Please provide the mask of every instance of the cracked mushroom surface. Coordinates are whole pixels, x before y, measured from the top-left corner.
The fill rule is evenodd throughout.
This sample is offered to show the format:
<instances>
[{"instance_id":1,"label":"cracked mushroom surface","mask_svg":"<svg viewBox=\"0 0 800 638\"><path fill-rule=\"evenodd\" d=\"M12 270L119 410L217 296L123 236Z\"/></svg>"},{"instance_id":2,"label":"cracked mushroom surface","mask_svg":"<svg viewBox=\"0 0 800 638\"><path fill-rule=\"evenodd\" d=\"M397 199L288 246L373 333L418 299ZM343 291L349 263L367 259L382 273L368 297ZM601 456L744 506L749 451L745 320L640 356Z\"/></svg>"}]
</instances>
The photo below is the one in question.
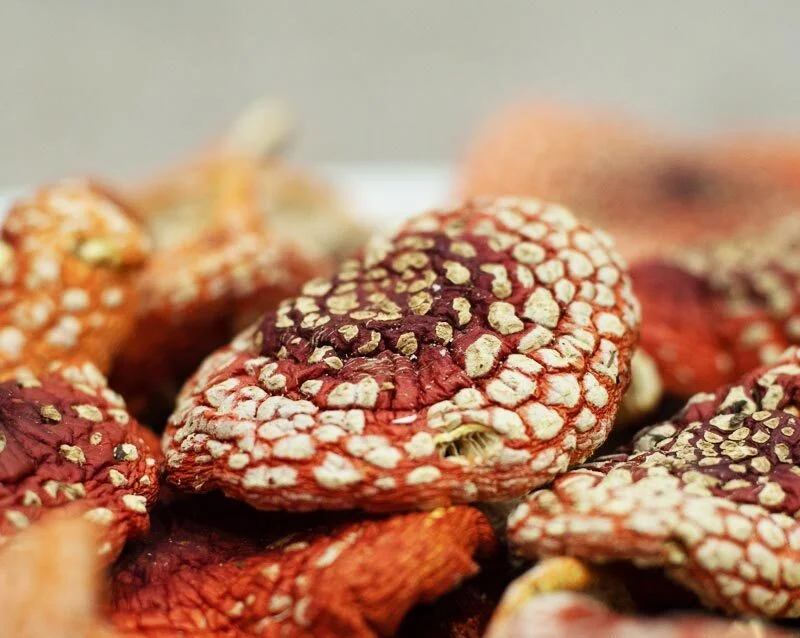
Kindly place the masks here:
<instances>
[{"instance_id":1,"label":"cracked mushroom surface","mask_svg":"<svg viewBox=\"0 0 800 638\"><path fill-rule=\"evenodd\" d=\"M264 224L254 202L254 169L249 162L230 160L217 177L214 196L209 195L212 221L200 215L178 224L183 231L188 227L195 234L177 240L171 227L165 230L151 223L158 248L138 281L140 304L136 325L123 346L113 370L112 383L125 397L134 413L160 429L174 405L174 399L181 385L206 355L229 340L241 329L280 300L297 291L303 282L329 269L324 259L313 251L301 251L296 245L279 241L271 228Z\"/></svg>"},{"instance_id":2,"label":"cracked mushroom surface","mask_svg":"<svg viewBox=\"0 0 800 638\"><path fill-rule=\"evenodd\" d=\"M766 218L783 216L791 199L776 181L743 165L722 161L717 153L654 134L636 123L599 113L583 112L566 108L527 103L515 105L496 115L478 134L461 167L462 192L469 196L533 196L559 201L583 213L587 221L598 224L614 236L621 254L631 259L671 253L675 246L703 246L710 240L727 237L735 227L743 232L760 231Z\"/></svg>"},{"instance_id":3,"label":"cracked mushroom surface","mask_svg":"<svg viewBox=\"0 0 800 638\"><path fill-rule=\"evenodd\" d=\"M0 243L0 376L9 378L22 371L42 373L54 360L69 364L91 361L106 373L113 355L133 324L135 308L134 278L144 263L149 243L136 224L129 209L97 185L83 181L66 181L41 189L13 204L3 225Z\"/></svg>"},{"instance_id":4,"label":"cracked mushroom surface","mask_svg":"<svg viewBox=\"0 0 800 638\"><path fill-rule=\"evenodd\" d=\"M104 561L112 562L128 538L145 534L149 525L148 510L154 505L158 491L157 463L140 433L139 426L130 418L120 397L106 386L105 379L91 363L80 366L68 366L41 377L26 376L0 383L0 546L52 509L75 509L88 519L101 524L104 533L96 551Z\"/></svg>"},{"instance_id":5,"label":"cracked mushroom surface","mask_svg":"<svg viewBox=\"0 0 800 638\"><path fill-rule=\"evenodd\" d=\"M371 243L362 261L346 261L335 278L308 282L299 297L287 301L206 361L184 388L163 440L169 481L185 490L204 491L218 488L259 508L300 510L359 508L386 510L508 498L526 492L586 458L606 439L629 378L629 363L637 332L638 310L624 266L605 235L588 230L565 208L532 200L486 200L417 216L391 239Z\"/></svg>"},{"instance_id":6,"label":"cracked mushroom surface","mask_svg":"<svg viewBox=\"0 0 800 638\"><path fill-rule=\"evenodd\" d=\"M509 537L515 549L526 556L570 555L592 561L631 561L640 566L662 566L668 575L697 594L704 604L732 613L773 618L800 617L800 526L795 518L800 508L799 442L800 353L792 348L774 366L761 368L712 394L697 394L677 416L670 421L641 430L629 450L597 459L558 478L550 489L534 492L509 518Z\"/></svg>"},{"instance_id":7,"label":"cracked mushroom surface","mask_svg":"<svg viewBox=\"0 0 800 638\"><path fill-rule=\"evenodd\" d=\"M461 506L380 519L341 523L319 527L298 516L284 518L228 508L225 517L203 515L196 506L182 513L178 506L155 521L153 534L126 553L111 574L110 619L120 633L157 638L188 635L204 638L259 636L351 636L359 638L393 634L406 612L417 603L431 602L479 571L472 557L489 555L497 548L490 523L475 509Z\"/></svg>"}]
</instances>

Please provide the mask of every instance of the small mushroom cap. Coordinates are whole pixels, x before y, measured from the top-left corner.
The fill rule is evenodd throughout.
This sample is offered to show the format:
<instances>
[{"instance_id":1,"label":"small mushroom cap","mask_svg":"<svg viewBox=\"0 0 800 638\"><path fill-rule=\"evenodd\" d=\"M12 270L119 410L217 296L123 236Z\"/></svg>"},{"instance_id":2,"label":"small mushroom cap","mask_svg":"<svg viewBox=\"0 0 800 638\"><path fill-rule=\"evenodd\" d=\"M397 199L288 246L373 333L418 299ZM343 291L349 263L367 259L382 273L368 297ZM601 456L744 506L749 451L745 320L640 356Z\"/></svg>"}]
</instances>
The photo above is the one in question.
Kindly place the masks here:
<instances>
[{"instance_id":1,"label":"small mushroom cap","mask_svg":"<svg viewBox=\"0 0 800 638\"><path fill-rule=\"evenodd\" d=\"M658 618L630 616L617 613L586 594L570 591L557 591L530 597L492 622L484 638L558 638L566 636L573 638L618 638L624 636L646 636L654 638L728 638L752 636L762 638L787 638L793 634L757 621L732 620L700 615L682 615Z\"/></svg>"},{"instance_id":2,"label":"small mushroom cap","mask_svg":"<svg viewBox=\"0 0 800 638\"><path fill-rule=\"evenodd\" d=\"M493 533L486 519L476 509L460 507L338 524L328 529L315 526L308 530L309 521L297 516L286 520L244 512L245 522L236 533L238 510L228 508L226 516L203 522L196 504L183 515L179 507L155 524L153 533L124 556L112 574L110 617L119 630L142 636L187 635L211 638L230 635L335 636L371 637L393 634L406 612L417 603L431 602L479 571L473 556L486 556L496 549ZM264 525L252 525L263 518Z\"/></svg>"},{"instance_id":3,"label":"small mushroom cap","mask_svg":"<svg viewBox=\"0 0 800 638\"><path fill-rule=\"evenodd\" d=\"M101 524L104 534L96 550L105 562L112 562L128 538L146 533L149 523L148 510L156 501L158 490L157 463L140 434L139 426L130 418L120 397L107 388L103 376L89 363L80 367L68 366L40 378L28 376L0 384L0 546L51 509L77 509L88 519Z\"/></svg>"},{"instance_id":4,"label":"small mushroom cap","mask_svg":"<svg viewBox=\"0 0 800 638\"><path fill-rule=\"evenodd\" d=\"M89 360L105 372L116 349L131 328L134 312L134 276L145 260L148 242L137 226L130 210L99 186L83 181L61 183L42 189L13 205L3 226L0 244L0 375L6 379L24 370L37 374L45 371L51 362L77 363Z\"/></svg>"},{"instance_id":5,"label":"small mushroom cap","mask_svg":"<svg viewBox=\"0 0 800 638\"><path fill-rule=\"evenodd\" d=\"M518 551L527 556L567 554L593 561L630 560L641 566L661 566L672 577L696 593L706 605L741 614L775 618L800 617L800 527L795 518L800 510L800 475L797 454L800 429L797 398L800 387L800 354L793 348L774 366L759 369L713 394L696 395L673 420L642 430L630 450L601 458L558 477L551 489L536 492L509 517L509 538Z\"/></svg>"},{"instance_id":6,"label":"small mushroom cap","mask_svg":"<svg viewBox=\"0 0 800 638\"><path fill-rule=\"evenodd\" d=\"M450 503L507 499L524 492L585 459L606 439L629 378L629 362L636 338L639 311L624 267L607 237L583 226L563 207L531 200L481 201L419 216L392 238L371 243L363 259L346 261L334 279L307 282L300 297L287 300L231 344L210 357L186 385L164 436L169 481L186 490L205 491L217 488L262 509L381 509L427 508Z\"/></svg>"}]
</instances>

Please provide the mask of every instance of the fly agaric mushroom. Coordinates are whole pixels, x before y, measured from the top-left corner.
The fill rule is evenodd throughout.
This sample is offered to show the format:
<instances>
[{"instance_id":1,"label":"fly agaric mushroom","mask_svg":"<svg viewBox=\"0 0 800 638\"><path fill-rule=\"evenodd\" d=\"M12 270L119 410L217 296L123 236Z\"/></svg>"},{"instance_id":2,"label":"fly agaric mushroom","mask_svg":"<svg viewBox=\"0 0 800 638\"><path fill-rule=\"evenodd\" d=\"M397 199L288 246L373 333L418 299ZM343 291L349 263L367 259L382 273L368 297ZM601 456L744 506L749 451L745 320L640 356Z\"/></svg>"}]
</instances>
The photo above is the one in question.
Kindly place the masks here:
<instances>
[{"instance_id":1,"label":"fly agaric mushroom","mask_svg":"<svg viewBox=\"0 0 800 638\"><path fill-rule=\"evenodd\" d=\"M606 438L629 377L629 361L636 338L639 311L624 268L605 235L591 232L562 207L533 200L508 200L467 203L450 211L437 211L414 218L395 237L370 244L362 261L348 260L334 278L306 283L301 296L285 302L233 342L210 357L186 385L163 438L169 481L182 488L197 491L220 489L259 508L300 510L360 508L388 510L510 498L546 481L589 456Z\"/></svg>"},{"instance_id":2,"label":"fly agaric mushroom","mask_svg":"<svg viewBox=\"0 0 800 638\"><path fill-rule=\"evenodd\" d=\"M180 386L207 354L226 342L240 329L283 298L296 291L302 282L328 269L322 260L303 254L295 245L277 243L273 231L265 226L253 202L253 169L250 163L231 160L219 178L212 224L201 218L193 226L197 235L180 245L158 249L139 280L140 306L136 325L117 358L111 383L123 394L136 415L160 426L174 406L174 399Z\"/></svg>"},{"instance_id":3,"label":"fly agaric mushroom","mask_svg":"<svg viewBox=\"0 0 800 638\"><path fill-rule=\"evenodd\" d=\"M130 418L120 397L106 386L105 379L91 363L80 366L67 366L40 377L26 376L0 383L0 546L49 510L59 508L82 509L85 517L104 525L104 535L97 552L105 561L112 562L128 538L146 533L149 523L148 510L155 502L159 490L156 462L140 434L139 426Z\"/></svg>"},{"instance_id":4,"label":"fly agaric mushroom","mask_svg":"<svg viewBox=\"0 0 800 638\"><path fill-rule=\"evenodd\" d=\"M585 219L612 233L622 254L630 259L671 253L675 246L702 246L712 239L724 238L735 228L742 232L759 231L768 217L778 217L790 210L786 189L744 167L725 162L702 148L686 148L670 140L662 139L624 120L523 103L498 115L484 129L473 144L462 169L462 191L469 196L532 196L558 201L583 212Z\"/></svg>"},{"instance_id":5,"label":"fly agaric mushroom","mask_svg":"<svg viewBox=\"0 0 800 638\"><path fill-rule=\"evenodd\" d=\"M472 556L485 556L497 549L491 526L478 510L467 507L442 508L426 513L413 513L380 520L364 520L336 525L330 530L315 529L285 533L274 516L258 526L252 524L253 512L247 512L246 533L231 533L231 513L211 524L199 522L196 506L188 518L173 511L162 524L154 523L154 533L120 560L112 576L110 619L120 632L146 637L188 635L200 638L218 638L224 636L345 636L357 638L392 634L407 611L416 603L433 601L479 570Z\"/></svg>"},{"instance_id":6,"label":"fly agaric mushroom","mask_svg":"<svg viewBox=\"0 0 800 638\"><path fill-rule=\"evenodd\" d=\"M697 394L673 420L640 431L630 450L604 457L575 469L556 480L551 489L535 492L509 518L509 538L518 551L527 556L567 554L592 561L628 560L640 565L665 567L668 575L696 593L705 604L733 613L775 618L800 617L800 526L794 517L800 510L800 477L796 455L800 438L798 399L800 395L800 352L792 348L773 366L759 369L713 394Z\"/></svg>"},{"instance_id":7,"label":"fly agaric mushroom","mask_svg":"<svg viewBox=\"0 0 800 638\"><path fill-rule=\"evenodd\" d=\"M99 578L101 571L95 550L98 538L97 529L90 521L51 515L22 532L0 552L0 627L0 635L15 638L112 638L117 635L101 620L99 605Z\"/></svg>"},{"instance_id":8,"label":"fly agaric mushroom","mask_svg":"<svg viewBox=\"0 0 800 638\"><path fill-rule=\"evenodd\" d=\"M147 249L146 239L137 227L127 208L93 183L67 181L38 190L30 197L16 202L8 213L0 237L0 376L9 379L20 372L41 373L55 360L68 364L90 361L105 372L114 353L131 328L134 312L134 276L144 262Z\"/></svg>"}]
</instances>

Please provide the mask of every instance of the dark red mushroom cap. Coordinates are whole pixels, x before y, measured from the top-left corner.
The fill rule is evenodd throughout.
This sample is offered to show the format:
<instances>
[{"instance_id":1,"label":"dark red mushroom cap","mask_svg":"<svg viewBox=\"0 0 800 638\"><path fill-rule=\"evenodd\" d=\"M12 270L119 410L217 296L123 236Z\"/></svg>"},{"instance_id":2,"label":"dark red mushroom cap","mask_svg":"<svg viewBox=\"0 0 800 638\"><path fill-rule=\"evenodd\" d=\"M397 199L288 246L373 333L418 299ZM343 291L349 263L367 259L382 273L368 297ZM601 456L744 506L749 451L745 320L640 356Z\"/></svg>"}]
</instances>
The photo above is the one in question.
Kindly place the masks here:
<instances>
[{"instance_id":1,"label":"dark red mushroom cap","mask_svg":"<svg viewBox=\"0 0 800 638\"><path fill-rule=\"evenodd\" d=\"M509 517L510 538L516 549L527 556L568 554L595 561L630 560L639 565L664 566L668 574L697 593L704 603L734 613L771 617L800 617L800 527L795 518L800 510L800 423L798 417L800 382L800 352L791 349L776 365L759 369L714 394L698 395L671 421L642 430L630 450L601 458L559 477L551 489L536 492Z\"/></svg>"},{"instance_id":2,"label":"dark red mushroom cap","mask_svg":"<svg viewBox=\"0 0 800 638\"><path fill-rule=\"evenodd\" d=\"M487 519L474 508L456 507L338 525L332 529L273 534L272 541L259 540L260 530L251 527L249 535L220 529L221 520L213 527L175 515L163 526L157 523L153 534L122 559L112 576L110 620L121 632L150 637L189 635L200 638L218 638L224 636L351 636L355 638L392 635L407 611L418 602L431 602L479 571L473 556L490 554L496 547L493 533Z\"/></svg>"},{"instance_id":3,"label":"dark red mushroom cap","mask_svg":"<svg viewBox=\"0 0 800 638\"><path fill-rule=\"evenodd\" d=\"M105 379L91 364L71 366L39 378L29 376L0 384L0 545L39 518L48 510L67 507L83 509L87 518L105 526L105 533L98 550L104 560L113 561L128 538L146 533L149 523L148 509L155 503L158 490L156 461L139 433L139 426L130 418L120 397L106 387Z\"/></svg>"},{"instance_id":4,"label":"dark red mushroom cap","mask_svg":"<svg viewBox=\"0 0 800 638\"><path fill-rule=\"evenodd\" d=\"M169 481L185 489L203 491L218 488L259 508L304 510L328 508L397 509L506 498L523 493L589 456L606 438L629 378L629 363L638 327L638 311L624 267L607 237L582 226L566 208L531 200L502 199L477 202L415 218L390 240L372 243L361 261L347 261L332 280L314 280L304 287L302 296L284 301L260 323L209 358L185 387L163 438Z\"/></svg>"}]
</instances>

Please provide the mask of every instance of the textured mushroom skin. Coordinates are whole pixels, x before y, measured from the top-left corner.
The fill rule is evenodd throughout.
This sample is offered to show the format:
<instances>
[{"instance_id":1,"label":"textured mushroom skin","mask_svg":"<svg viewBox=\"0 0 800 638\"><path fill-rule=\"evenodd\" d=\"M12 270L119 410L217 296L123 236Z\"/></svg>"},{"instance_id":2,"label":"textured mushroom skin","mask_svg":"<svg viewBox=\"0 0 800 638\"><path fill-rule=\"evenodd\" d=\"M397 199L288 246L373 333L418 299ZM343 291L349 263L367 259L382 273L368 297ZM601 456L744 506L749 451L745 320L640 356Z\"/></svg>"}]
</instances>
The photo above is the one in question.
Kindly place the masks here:
<instances>
[{"instance_id":1,"label":"textured mushroom skin","mask_svg":"<svg viewBox=\"0 0 800 638\"><path fill-rule=\"evenodd\" d=\"M800 527L794 518L800 509L800 471L798 467L800 364L799 351L792 349L775 366L759 369L714 394L697 395L674 420L645 429L638 435L631 450L599 459L559 477L551 489L536 492L509 517L510 539L519 551L528 556L566 554L593 560L631 560L640 565L664 566L670 575L699 595L703 603L734 613L771 617L800 617Z\"/></svg>"},{"instance_id":2,"label":"textured mushroom skin","mask_svg":"<svg viewBox=\"0 0 800 638\"><path fill-rule=\"evenodd\" d=\"M639 313L624 269L606 237L579 224L566 209L530 200L502 200L470 203L454 210L425 214L408 223L391 242L373 242L362 261L347 261L334 279L309 281L300 297L282 302L276 311L207 360L185 387L163 438L169 480L181 488L203 491L216 488L263 509L369 508L392 509L505 498L522 493L587 458L606 437L629 379L629 362L636 339Z\"/></svg>"},{"instance_id":3,"label":"textured mushroom skin","mask_svg":"<svg viewBox=\"0 0 800 638\"><path fill-rule=\"evenodd\" d=\"M93 362L103 372L107 371L114 353L131 328L135 311L134 276L143 264L147 253L147 240L135 224L133 212L97 185L84 182L64 182L41 189L12 207L3 226L0 247L0 373L6 379L22 370L43 373L52 361L67 363Z\"/></svg>"},{"instance_id":4,"label":"textured mushroom skin","mask_svg":"<svg viewBox=\"0 0 800 638\"><path fill-rule=\"evenodd\" d=\"M478 571L472 555L487 555L495 550L494 535L487 521L476 509L459 507L338 525L333 530L291 533L271 542L259 540L257 530L249 535L234 534L176 518L123 558L112 576L110 618L119 630L150 638L188 635L207 638L255 636L341 636L368 637L392 634L409 608L418 603L432 601Z\"/></svg>"},{"instance_id":5,"label":"textured mushroom skin","mask_svg":"<svg viewBox=\"0 0 800 638\"><path fill-rule=\"evenodd\" d=\"M0 545L51 509L70 507L84 512L86 517L101 524L104 533L98 551L104 560L113 561L128 538L145 534L149 526L148 510L156 501L158 490L157 464L141 435L139 427L128 415L121 398L106 387L104 377L92 366L88 364L81 367L64 367L57 372L38 379L31 377L0 383Z\"/></svg>"},{"instance_id":6,"label":"textured mushroom skin","mask_svg":"<svg viewBox=\"0 0 800 638\"><path fill-rule=\"evenodd\" d=\"M572 638L616 638L624 636L647 636L651 638L733 638L737 636L756 636L766 638L787 638L794 634L753 621L735 621L705 616L682 615L674 617L658 618L627 616L615 612L586 594L562 591L532 597L490 627L484 638L559 638L566 635Z\"/></svg>"}]
</instances>

